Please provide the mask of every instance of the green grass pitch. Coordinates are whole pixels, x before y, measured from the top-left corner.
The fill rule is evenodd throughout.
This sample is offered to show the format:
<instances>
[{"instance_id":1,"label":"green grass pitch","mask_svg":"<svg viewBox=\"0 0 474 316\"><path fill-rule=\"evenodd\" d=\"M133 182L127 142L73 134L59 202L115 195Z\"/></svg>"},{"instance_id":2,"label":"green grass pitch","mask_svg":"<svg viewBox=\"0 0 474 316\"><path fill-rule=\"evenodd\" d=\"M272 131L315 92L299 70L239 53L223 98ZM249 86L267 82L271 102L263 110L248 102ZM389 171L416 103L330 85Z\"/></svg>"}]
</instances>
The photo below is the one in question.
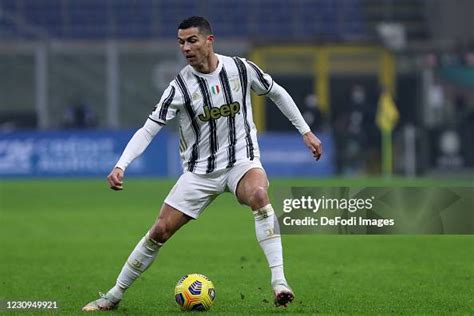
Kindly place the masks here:
<instances>
[{"instance_id":1,"label":"green grass pitch","mask_svg":"<svg viewBox=\"0 0 474 316\"><path fill-rule=\"evenodd\" d=\"M129 315L158 315L181 314L174 300L173 293L176 282L184 274L195 272L208 275L215 284L217 296L214 306L209 313L215 315L242 314L252 315L259 314L404 314L451 314L474 315L474 235L468 235L374 235L370 236L318 235L283 235L286 275L296 294L296 300L286 309L275 309L269 282L270 274L264 257L255 239L253 218L248 209L238 205L231 194L224 194L214 201L198 221L190 222L162 248L155 262L127 293L118 310L110 314ZM110 288L129 253L154 221L157 211L173 182L169 180L127 180L124 192L115 192L108 189L105 180L82 180L31 180L0 181L0 300L56 300L60 306L56 314L81 314L80 309L87 302L97 297L97 292ZM271 185L385 185L384 181L354 181L338 180L317 182L306 180L273 180ZM432 185L431 181L420 181L417 185ZM402 179L394 184L408 184Z\"/></svg>"}]
</instances>

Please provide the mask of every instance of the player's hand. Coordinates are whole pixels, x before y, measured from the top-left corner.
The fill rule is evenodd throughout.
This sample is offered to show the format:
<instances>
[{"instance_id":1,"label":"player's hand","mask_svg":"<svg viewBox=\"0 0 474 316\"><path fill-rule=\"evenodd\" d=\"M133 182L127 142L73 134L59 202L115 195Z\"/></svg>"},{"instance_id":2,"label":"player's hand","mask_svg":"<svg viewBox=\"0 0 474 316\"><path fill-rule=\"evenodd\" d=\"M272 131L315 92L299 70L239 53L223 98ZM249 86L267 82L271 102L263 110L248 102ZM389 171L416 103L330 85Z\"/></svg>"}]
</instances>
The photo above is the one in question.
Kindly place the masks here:
<instances>
[{"instance_id":1,"label":"player's hand","mask_svg":"<svg viewBox=\"0 0 474 316\"><path fill-rule=\"evenodd\" d=\"M322 145L322 144L318 137L317 137L310 131L303 135L303 140L306 145L310 150L312 152L313 156L317 160L319 160L323 152Z\"/></svg>"},{"instance_id":2,"label":"player's hand","mask_svg":"<svg viewBox=\"0 0 474 316\"><path fill-rule=\"evenodd\" d=\"M124 172L121 168L115 167L110 173L107 177L108 182L111 189L116 190L122 190L123 188L123 184Z\"/></svg>"}]
</instances>

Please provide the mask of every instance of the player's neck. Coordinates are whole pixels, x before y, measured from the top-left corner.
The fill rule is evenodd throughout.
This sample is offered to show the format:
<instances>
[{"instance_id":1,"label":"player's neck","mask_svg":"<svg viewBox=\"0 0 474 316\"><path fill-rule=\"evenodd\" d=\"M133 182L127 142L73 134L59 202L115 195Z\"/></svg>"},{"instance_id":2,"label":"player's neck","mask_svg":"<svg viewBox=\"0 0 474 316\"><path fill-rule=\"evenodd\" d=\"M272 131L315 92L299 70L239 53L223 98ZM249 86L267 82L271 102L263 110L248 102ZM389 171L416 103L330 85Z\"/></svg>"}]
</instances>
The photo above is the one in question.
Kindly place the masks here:
<instances>
[{"instance_id":1,"label":"player's neck","mask_svg":"<svg viewBox=\"0 0 474 316\"><path fill-rule=\"evenodd\" d=\"M219 60L217 56L213 51L206 60L201 64L194 67L195 70L199 72L204 74L208 74L213 72L217 69L219 62Z\"/></svg>"}]
</instances>

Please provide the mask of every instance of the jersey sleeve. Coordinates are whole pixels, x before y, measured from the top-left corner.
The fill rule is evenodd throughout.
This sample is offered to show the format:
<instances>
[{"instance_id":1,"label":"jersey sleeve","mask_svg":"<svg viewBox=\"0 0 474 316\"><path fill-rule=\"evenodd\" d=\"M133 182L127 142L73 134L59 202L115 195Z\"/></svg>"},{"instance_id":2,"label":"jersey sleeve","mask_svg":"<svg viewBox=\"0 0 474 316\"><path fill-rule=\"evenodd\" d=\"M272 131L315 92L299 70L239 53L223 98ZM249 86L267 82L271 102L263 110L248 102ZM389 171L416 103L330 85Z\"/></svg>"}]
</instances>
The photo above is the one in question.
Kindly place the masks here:
<instances>
[{"instance_id":1,"label":"jersey sleeve","mask_svg":"<svg viewBox=\"0 0 474 316\"><path fill-rule=\"evenodd\" d=\"M173 119L179 111L179 109L183 103L183 98L179 90L175 85L172 81L164 92L159 102L155 106L152 113L149 115L148 119L162 126L167 124L167 122Z\"/></svg>"},{"instance_id":2,"label":"jersey sleeve","mask_svg":"<svg viewBox=\"0 0 474 316\"><path fill-rule=\"evenodd\" d=\"M254 91L259 95L265 95L269 93L272 88L273 84L273 79L270 75L266 73L261 69L254 63L252 61L246 60L246 64L247 64L249 69L249 73L250 85L253 91Z\"/></svg>"}]
</instances>

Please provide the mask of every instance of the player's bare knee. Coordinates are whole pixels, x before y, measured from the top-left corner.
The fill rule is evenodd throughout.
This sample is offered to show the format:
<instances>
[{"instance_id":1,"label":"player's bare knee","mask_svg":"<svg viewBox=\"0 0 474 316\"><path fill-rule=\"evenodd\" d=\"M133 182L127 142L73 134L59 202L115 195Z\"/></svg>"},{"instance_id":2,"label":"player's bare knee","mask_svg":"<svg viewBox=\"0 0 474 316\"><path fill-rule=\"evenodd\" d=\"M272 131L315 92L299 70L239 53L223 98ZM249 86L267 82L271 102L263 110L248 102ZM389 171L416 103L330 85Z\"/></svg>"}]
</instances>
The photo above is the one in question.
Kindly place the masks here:
<instances>
[{"instance_id":1,"label":"player's bare knee","mask_svg":"<svg viewBox=\"0 0 474 316\"><path fill-rule=\"evenodd\" d=\"M253 191L251 194L250 205L254 210L257 209L261 208L266 205L269 204L269 200L267 190L266 188L261 186L257 186Z\"/></svg>"},{"instance_id":2,"label":"player's bare knee","mask_svg":"<svg viewBox=\"0 0 474 316\"><path fill-rule=\"evenodd\" d=\"M166 224L161 221L157 221L159 222L155 223L150 231L150 238L159 243L163 243L165 242L171 237L172 233L171 231Z\"/></svg>"}]
</instances>

